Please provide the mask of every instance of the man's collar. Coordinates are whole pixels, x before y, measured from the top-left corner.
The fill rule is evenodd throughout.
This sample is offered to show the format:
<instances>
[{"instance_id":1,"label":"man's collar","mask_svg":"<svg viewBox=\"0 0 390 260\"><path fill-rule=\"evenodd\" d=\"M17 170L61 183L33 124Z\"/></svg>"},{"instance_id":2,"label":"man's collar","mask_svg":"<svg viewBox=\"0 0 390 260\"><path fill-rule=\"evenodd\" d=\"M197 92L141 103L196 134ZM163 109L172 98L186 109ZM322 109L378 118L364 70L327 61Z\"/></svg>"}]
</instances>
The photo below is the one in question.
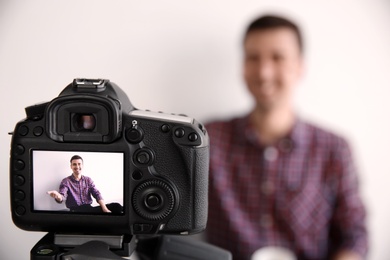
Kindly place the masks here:
<instances>
[{"instance_id":1,"label":"man's collar","mask_svg":"<svg viewBox=\"0 0 390 260\"><path fill-rule=\"evenodd\" d=\"M75 177L73 173L71 175L71 179L75 181L78 181ZM83 175L81 175L80 180L83 178Z\"/></svg>"},{"instance_id":2,"label":"man's collar","mask_svg":"<svg viewBox=\"0 0 390 260\"><path fill-rule=\"evenodd\" d=\"M277 142L276 146L281 150L287 152L291 151L295 147L301 147L305 145L305 136L306 126L304 122L296 115L293 126L290 132L284 137ZM236 128L236 133L242 133L242 137L247 141L248 141L254 145L260 147L265 147L259 141L255 128L252 122L251 122L249 114L239 120L235 126Z\"/></svg>"}]
</instances>

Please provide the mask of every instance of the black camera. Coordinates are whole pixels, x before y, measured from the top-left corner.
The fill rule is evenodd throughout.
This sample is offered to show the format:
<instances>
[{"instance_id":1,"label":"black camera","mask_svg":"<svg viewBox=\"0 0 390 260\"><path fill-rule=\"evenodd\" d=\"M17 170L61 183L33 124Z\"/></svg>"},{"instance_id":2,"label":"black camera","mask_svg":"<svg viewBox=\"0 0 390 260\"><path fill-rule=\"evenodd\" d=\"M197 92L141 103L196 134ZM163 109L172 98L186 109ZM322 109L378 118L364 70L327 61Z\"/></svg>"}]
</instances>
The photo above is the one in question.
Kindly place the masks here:
<instances>
[{"instance_id":1,"label":"black camera","mask_svg":"<svg viewBox=\"0 0 390 260\"><path fill-rule=\"evenodd\" d=\"M43 231L69 233L120 234L190 234L199 232L205 229L207 220L209 142L206 130L202 124L187 116L146 111L135 109L126 95L118 86L108 80L92 79L76 79L50 102L34 105L26 108L27 117L16 125L12 138L10 162L10 175L11 209L14 223L21 229L32 231Z\"/></svg>"}]
</instances>

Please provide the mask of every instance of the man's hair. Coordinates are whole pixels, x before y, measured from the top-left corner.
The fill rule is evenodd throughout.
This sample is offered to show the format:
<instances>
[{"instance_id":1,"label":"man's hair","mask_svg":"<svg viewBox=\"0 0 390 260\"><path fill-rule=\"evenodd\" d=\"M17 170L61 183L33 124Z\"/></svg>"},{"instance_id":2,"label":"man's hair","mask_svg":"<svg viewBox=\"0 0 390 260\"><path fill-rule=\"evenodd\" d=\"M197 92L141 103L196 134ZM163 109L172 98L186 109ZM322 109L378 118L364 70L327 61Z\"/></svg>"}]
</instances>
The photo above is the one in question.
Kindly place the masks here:
<instances>
[{"instance_id":1,"label":"man's hair","mask_svg":"<svg viewBox=\"0 0 390 260\"><path fill-rule=\"evenodd\" d=\"M73 160L81 159L83 161L82 157L78 155L75 155L71 157L70 162L71 164Z\"/></svg>"},{"instance_id":2,"label":"man's hair","mask_svg":"<svg viewBox=\"0 0 390 260\"><path fill-rule=\"evenodd\" d=\"M264 15L252 21L247 28L247 29L244 36L244 43L249 33L254 31L261 30L268 30L273 29L286 28L291 30L295 33L301 53L303 53L303 38L301 32L299 28L295 23L290 20L286 19L286 18L274 15Z\"/></svg>"}]
</instances>

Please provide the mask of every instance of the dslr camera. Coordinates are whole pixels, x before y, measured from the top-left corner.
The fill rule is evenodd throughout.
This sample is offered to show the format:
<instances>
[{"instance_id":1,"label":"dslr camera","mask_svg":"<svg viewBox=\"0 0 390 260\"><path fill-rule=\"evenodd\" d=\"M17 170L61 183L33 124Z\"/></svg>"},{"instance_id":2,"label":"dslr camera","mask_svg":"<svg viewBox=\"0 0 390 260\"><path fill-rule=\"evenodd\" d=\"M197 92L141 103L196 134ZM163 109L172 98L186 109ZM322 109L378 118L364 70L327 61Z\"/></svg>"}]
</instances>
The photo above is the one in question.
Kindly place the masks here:
<instances>
[{"instance_id":1,"label":"dslr camera","mask_svg":"<svg viewBox=\"0 0 390 260\"><path fill-rule=\"evenodd\" d=\"M17 123L12 134L10 158L10 191L12 218L16 226L26 231L44 231L69 234L75 233L82 234L191 234L205 230L207 218L209 143L207 132L203 125L194 119L183 115L169 114L158 112L145 111L134 108L126 94L114 83L104 79L76 79L62 91L58 97L49 102L26 107L26 118ZM72 175L73 166L69 162L75 154L81 158L83 176L88 176L98 194L88 191L97 200L104 199L104 203L117 205L116 210L111 212L74 210L73 206L89 202L80 193L87 187L81 183L73 182L68 187L62 182ZM48 191L61 189L80 196L71 202L70 195L63 195L63 201L55 199ZM99 208L99 204L93 205L89 208Z\"/></svg>"}]
</instances>

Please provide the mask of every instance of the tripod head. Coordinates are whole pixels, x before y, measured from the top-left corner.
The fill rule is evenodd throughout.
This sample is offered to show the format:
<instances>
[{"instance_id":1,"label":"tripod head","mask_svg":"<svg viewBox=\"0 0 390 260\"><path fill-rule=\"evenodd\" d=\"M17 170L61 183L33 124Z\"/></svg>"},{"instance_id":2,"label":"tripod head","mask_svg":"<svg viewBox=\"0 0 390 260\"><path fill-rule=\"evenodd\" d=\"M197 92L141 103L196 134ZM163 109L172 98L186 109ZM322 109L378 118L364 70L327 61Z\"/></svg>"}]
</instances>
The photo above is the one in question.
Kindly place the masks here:
<instances>
[{"instance_id":1,"label":"tripod head","mask_svg":"<svg viewBox=\"0 0 390 260\"><path fill-rule=\"evenodd\" d=\"M232 260L230 252L204 242L195 240L187 236L168 235L164 235L137 237L129 235L117 236L83 235L79 235L57 234L50 232L43 237L31 250L30 255L30 260L112 260L125 259L122 257L131 257L135 251L138 260L170 260L174 259L178 260L193 259L204 260L208 259L223 260Z\"/></svg>"}]
</instances>

